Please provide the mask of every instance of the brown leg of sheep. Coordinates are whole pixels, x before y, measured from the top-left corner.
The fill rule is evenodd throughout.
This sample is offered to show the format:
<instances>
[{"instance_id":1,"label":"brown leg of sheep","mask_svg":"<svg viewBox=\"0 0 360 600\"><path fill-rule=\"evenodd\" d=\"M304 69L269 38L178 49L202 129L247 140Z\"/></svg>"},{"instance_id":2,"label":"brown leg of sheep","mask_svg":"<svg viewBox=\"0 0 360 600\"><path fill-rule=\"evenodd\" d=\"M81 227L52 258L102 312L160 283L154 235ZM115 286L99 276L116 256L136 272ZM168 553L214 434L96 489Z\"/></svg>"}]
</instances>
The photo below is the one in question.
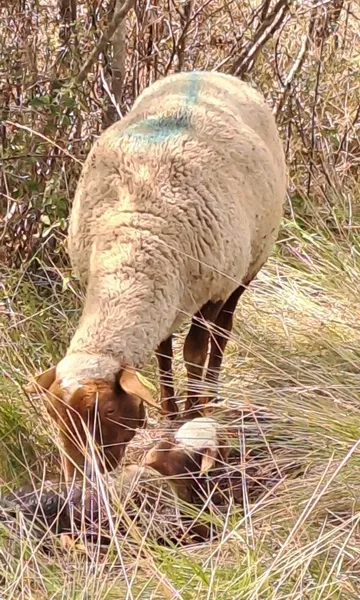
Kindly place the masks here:
<instances>
[{"instance_id":1,"label":"brown leg of sheep","mask_svg":"<svg viewBox=\"0 0 360 600\"><path fill-rule=\"evenodd\" d=\"M205 382L215 388L218 381L222 362L225 349L231 333L233 325L233 317L239 299L247 288L243 285L240 285L233 293L225 303L221 309L215 321L215 331L211 337L210 355L206 374L205 378ZM206 402L213 400L213 396L207 398Z\"/></svg>"},{"instance_id":2,"label":"brown leg of sheep","mask_svg":"<svg viewBox=\"0 0 360 600\"><path fill-rule=\"evenodd\" d=\"M193 317L190 329L185 341L183 354L188 376L188 384L187 397L185 407L186 418L191 418L201 415L201 398L203 395L201 388L204 366L207 358L209 344L210 332L208 323L214 323L224 302L220 301L215 303L209 302Z\"/></svg>"},{"instance_id":3,"label":"brown leg of sheep","mask_svg":"<svg viewBox=\"0 0 360 600\"><path fill-rule=\"evenodd\" d=\"M162 342L159 346L156 352L159 370L160 388L160 398L162 410L169 418L174 419L178 413L178 409L175 398L172 368L173 351L172 346L172 336L169 336L169 338Z\"/></svg>"}]
</instances>

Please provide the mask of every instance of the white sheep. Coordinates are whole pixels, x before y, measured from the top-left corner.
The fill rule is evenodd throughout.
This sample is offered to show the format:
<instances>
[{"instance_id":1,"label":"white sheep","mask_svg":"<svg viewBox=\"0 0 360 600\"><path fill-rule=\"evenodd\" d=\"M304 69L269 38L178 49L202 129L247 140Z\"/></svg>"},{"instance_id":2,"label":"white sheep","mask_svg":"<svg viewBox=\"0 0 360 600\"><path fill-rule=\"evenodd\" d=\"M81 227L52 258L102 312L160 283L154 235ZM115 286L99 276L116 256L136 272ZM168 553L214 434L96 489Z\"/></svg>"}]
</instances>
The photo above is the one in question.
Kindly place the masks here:
<instances>
[{"instance_id":1,"label":"white sheep","mask_svg":"<svg viewBox=\"0 0 360 600\"><path fill-rule=\"evenodd\" d=\"M193 502L199 490L199 482L201 477L211 469L222 466L226 463L230 450L229 446L219 424L216 420L206 417L198 417L187 422L174 432L165 436L147 452L144 463L168 479L171 486L178 497L188 502Z\"/></svg>"},{"instance_id":2,"label":"white sheep","mask_svg":"<svg viewBox=\"0 0 360 600\"><path fill-rule=\"evenodd\" d=\"M172 380L172 335L189 316L194 318L184 346L184 357L188 372L189 386L185 409L193 416L201 413L201 404L205 402L200 386L216 382L238 299L266 261L276 240L282 216L286 187L284 152L271 111L259 94L245 83L232 76L213 72L185 72L166 77L144 90L127 116L104 131L96 141L85 162L76 192L71 214L68 246L72 264L86 290L86 299L81 318L66 355L58 364L37 379L38 385L48 390L53 402L52 414L59 422L70 459L67 466L69 472L82 463L74 439L75 434L85 439L78 417L89 423L93 432L95 403L98 408L101 431L95 435L98 444L105 448L112 467L120 460L125 445L144 421L143 400L152 402L148 392L137 378L136 369L141 369L153 352L158 353L162 408L165 413L177 413ZM210 352L207 372L203 378L210 339ZM214 324L214 333L210 335L210 323Z\"/></svg>"}]
</instances>

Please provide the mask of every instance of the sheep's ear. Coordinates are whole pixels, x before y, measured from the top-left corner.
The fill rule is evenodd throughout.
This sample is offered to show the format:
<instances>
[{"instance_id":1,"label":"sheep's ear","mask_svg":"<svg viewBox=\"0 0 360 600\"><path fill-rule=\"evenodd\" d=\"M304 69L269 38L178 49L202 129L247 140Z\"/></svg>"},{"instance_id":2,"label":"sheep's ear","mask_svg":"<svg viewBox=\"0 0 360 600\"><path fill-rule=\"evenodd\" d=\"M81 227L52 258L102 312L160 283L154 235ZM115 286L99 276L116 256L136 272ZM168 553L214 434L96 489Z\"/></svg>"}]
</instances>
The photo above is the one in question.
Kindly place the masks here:
<instances>
[{"instance_id":1,"label":"sheep's ear","mask_svg":"<svg viewBox=\"0 0 360 600\"><path fill-rule=\"evenodd\" d=\"M213 449L211 448L204 448L206 449L202 450L201 465L200 471L201 475L207 473L210 469L214 467L216 462L213 455Z\"/></svg>"},{"instance_id":2,"label":"sheep's ear","mask_svg":"<svg viewBox=\"0 0 360 600\"><path fill-rule=\"evenodd\" d=\"M144 465L149 467L153 467L154 464L156 464L158 456L157 455L157 449L156 447L152 447L146 454L144 460Z\"/></svg>"},{"instance_id":3,"label":"sheep's ear","mask_svg":"<svg viewBox=\"0 0 360 600\"><path fill-rule=\"evenodd\" d=\"M54 382L56 378L56 367L54 366L35 377L34 381L31 382L24 387L25 392L29 394L34 394L39 392L41 388L48 390Z\"/></svg>"},{"instance_id":4,"label":"sheep's ear","mask_svg":"<svg viewBox=\"0 0 360 600\"><path fill-rule=\"evenodd\" d=\"M147 404L159 410L160 410L159 406L152 400L152 397L149 391L141 382L137 374L134 370L125 369L120 372L119 379L119 383L122 389L127 393L136 396L142 400Z\"/></svg>"}]
</instances>

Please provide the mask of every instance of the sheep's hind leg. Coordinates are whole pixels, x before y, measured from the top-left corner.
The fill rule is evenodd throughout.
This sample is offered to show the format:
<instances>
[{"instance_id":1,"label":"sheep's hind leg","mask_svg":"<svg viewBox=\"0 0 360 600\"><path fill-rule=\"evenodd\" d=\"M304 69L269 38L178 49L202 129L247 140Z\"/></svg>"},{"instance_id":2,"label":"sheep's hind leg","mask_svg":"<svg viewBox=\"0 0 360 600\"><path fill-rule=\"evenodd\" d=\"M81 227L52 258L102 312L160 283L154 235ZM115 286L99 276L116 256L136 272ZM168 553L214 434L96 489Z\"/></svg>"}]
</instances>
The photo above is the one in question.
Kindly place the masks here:
<instances>
[{"instance_id":1,"label":"sheep's hind leg","mask_svg":"<svg viewBox=\"0 0 360 600\"><path fill-rule=\"evenodd\" d=\"M224 302L207 302L198 313L193 317L190 329L185 341L183 353L187 371L188 381L187 397L185 405L185 410L186 418L191 418L202 415L202 399L204 392L202 385L203 372L208 353L209 346L210 332L209 323L214 323Z\"/></svg>"},{"instance_id":2,"label":"sheep's hind leg","mask_svg":"<svg viewBox=\"0 0 360 600\"><path fill-rule=\"evenodd\" d=\"M217 317L215 323L215 331L211 332L210 353L205 379L205 383L209 388L214 389L214 393L206 399L205 403L212 401L216 395L215 391L218 381L220 373L224 352L232 330L234 313L238 302L241 296L248 287L240 285L232 294L224 304Z\"/></svg>"},{"instance_id":3,"label":"sheep's hind leg","mask_svg":"<svg viewBox=\"0 0 360 600\"><path fill-rule=\"evenodd\" d=\"M174 391L174 387L172 367L173 354L172 343L172 335L160 344L156 351L157 361L158 361L160 385L160 399L163 412L165 414L171 419L175 418L178 412Z\"/></svg>"}]
</instances>

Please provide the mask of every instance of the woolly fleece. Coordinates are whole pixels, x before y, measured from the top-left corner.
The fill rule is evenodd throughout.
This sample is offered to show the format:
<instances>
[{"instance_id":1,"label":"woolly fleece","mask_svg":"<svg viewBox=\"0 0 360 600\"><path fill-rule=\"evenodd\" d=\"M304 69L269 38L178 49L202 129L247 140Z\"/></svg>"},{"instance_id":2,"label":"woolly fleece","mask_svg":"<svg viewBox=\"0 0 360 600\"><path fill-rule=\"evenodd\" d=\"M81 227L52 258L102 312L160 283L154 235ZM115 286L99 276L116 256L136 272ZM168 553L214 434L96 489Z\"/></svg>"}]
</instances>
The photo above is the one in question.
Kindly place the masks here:
<instances>
[{"instance_id":1,"label":"woolly fleece","mask_svg":"<svg viewBox=\"0 0 360 600\"><path fill-rule=\"evenodd\" d=\"M98 377L113 378L117 366L126 364L141 368L160 343L209 301L226 300L239 285L250 283L267 259L276 239L282 216L286 187L284 152L271 111L259 94L245 83L231 76L213 72L187 72L169 76L145 89L125 118L109 127L96 141L85 162L76 192L71 215L68 246L73 267L86 289L86 298L82 316L65 358L57 366L57 377L72 375L77 381Z\"/></svg>"}]
</instances>

